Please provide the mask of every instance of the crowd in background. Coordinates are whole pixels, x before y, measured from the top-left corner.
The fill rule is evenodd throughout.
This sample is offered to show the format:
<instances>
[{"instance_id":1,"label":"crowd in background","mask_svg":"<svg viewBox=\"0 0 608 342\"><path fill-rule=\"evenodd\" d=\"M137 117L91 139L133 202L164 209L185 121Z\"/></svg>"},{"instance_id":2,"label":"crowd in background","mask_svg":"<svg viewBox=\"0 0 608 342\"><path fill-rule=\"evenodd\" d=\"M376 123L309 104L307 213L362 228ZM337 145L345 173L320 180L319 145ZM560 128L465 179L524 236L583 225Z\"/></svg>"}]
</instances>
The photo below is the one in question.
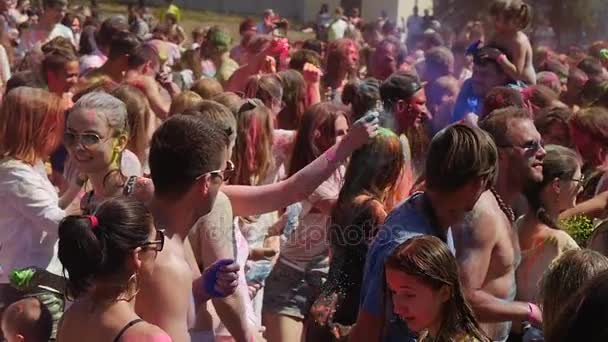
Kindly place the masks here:
<instances>
[{"instance_id":1,"label":"crowd in background","mask_svg":"<svg viewBox=\"0 0 608 342\"><path fill-rule=\"evenodd\" d=\"M534 20L531 6L519 0L493 0L480 12L489 22L471 21L458 31L447 29L428 8L396 23L384 12L372 22L363 20L358 9L321 7L311 31L316 38L302 41L289 40L292 24L268 8L259 19L247 18L240 23L236 41L225 26L201 26L187 33L182 25L187 12L171 0L155 11L139 3L128 4L123 15L103 16L97 7L69 6L66 0L42 0L39 9L26 0L0 0L0 201L0 305L2 333L6 341L316 341L549 341L603 341L607 337L602 320L608 310L608 225L603 224L608 206L608 40L561 49L547 20Z\"/></svg>"}]
</instances>

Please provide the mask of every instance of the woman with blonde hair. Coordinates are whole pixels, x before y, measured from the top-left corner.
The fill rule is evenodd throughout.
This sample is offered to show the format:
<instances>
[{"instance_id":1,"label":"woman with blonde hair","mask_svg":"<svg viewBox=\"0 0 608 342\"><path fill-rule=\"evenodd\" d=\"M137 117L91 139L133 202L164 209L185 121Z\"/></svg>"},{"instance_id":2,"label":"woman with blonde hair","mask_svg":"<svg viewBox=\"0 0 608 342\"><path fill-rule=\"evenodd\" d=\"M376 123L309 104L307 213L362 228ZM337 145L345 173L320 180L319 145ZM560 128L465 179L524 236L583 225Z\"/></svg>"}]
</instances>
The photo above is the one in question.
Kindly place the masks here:
<instances>
[{"instance_id":1,"label":"woman with blonde hair","mask_svg":"<svg viewBox=\"0 0 608 342\"><path fill-rule=\"evenodd\" d=\"M193 91L183 91L173 99L169 112L169 116L180 114L191 108L192 108L199 104L203 99L200 95Z\"/></svg>"}]
</instances>

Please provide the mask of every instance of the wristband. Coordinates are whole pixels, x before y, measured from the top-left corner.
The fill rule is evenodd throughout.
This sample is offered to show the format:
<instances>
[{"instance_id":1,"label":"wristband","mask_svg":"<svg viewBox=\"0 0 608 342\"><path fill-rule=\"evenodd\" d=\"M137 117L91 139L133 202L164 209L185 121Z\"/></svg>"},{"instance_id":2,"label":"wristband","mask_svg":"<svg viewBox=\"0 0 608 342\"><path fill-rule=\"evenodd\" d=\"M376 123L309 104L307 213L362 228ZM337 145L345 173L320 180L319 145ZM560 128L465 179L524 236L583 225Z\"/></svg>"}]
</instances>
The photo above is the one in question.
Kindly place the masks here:
<instances>
[{"instance_id":1,"label":"wristband","mask_svg":"<svg viewBox=\"0 0 608 342\"><path fill-rule=\"evenodd\" d=\"M529 323L535 322L538 320L534 318L540 309L534 304L530 302L528 302L528 306L529 310L527 319Z\"/></svg>"},{"instance_id":2,"label":"wristband","mask_svg":"<svg viewBox=\"0 0 608 342\"><path fill-rule=\"evenodd\" d=\"M204 272L203 277L203 283L202 285L204 289L211 298L222 298L227 296L225 294L216 290L215 287L218 277L218 273L222 267L232 264L235 261L231 259L220 259L214 263Z\"/></svg>"}]
</instances>

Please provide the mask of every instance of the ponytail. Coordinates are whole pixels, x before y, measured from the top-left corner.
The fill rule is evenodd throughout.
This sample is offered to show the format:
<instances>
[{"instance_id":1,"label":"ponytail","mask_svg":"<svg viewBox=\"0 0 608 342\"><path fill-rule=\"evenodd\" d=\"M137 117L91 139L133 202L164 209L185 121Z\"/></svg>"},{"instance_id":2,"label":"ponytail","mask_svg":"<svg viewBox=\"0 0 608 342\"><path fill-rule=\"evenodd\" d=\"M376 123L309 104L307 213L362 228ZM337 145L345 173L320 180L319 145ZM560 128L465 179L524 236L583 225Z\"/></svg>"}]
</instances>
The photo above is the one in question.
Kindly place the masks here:
<instances>
[{"instance_id":1,"label":"ponytail","mask_svg":"<svg viewBox=\"0 0 608 342\"><path fill-rule=\"evenodd\" d=\"M127 197L119 197L102 203L94 216L86 216L76 215L67 217L59 224L58 233L59 238L58 249L58 256L67 274L67 295L72 298L77 298L88 291L96 279L120 276L124 271L125 261L132 250L143 245L149 238L152 221L151 216L144 204L134 199Z\"/></svg>"},{"instance_id":2,"label":"ponytail","mask_svg":"<svg viewBox=\"0 0 608 342\"><path fill-rule=\"evenodd\" d=\"M69 278L67 293L74 298L78 297L90 287L93 276L104 262L104 239L100 237L102 229L98 224L95 229L91 219L86 216L67 216L60 224L58 230L59 241L58 252L58 256Z\"/></svg>"}]
</instances>

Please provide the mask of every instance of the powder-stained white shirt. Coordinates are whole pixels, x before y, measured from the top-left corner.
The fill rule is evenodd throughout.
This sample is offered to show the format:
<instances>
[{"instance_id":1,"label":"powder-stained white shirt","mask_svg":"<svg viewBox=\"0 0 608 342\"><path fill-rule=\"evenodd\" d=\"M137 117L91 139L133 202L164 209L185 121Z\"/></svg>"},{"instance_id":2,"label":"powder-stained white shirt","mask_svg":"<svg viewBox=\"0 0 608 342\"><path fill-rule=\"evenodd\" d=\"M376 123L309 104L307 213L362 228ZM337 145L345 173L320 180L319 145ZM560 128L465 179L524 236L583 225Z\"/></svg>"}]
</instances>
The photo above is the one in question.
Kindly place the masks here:
<instances>
[{"instance_id":1,"label":"powder-stained white shirt","mask_svg":"<svg viewBox=\"0 0 608 342\"><path fill-rule=\"evenodd\" d=\"M67 215L58 205L58 194L46 175L44 166L41 162L34 166L12 158L5 158L0 160L0 283L7 283L11 271L15 269L33 266L48 270L59 275L62 267L56 257L56 246L59 222Z\"/></svg>"}]
</instances>

